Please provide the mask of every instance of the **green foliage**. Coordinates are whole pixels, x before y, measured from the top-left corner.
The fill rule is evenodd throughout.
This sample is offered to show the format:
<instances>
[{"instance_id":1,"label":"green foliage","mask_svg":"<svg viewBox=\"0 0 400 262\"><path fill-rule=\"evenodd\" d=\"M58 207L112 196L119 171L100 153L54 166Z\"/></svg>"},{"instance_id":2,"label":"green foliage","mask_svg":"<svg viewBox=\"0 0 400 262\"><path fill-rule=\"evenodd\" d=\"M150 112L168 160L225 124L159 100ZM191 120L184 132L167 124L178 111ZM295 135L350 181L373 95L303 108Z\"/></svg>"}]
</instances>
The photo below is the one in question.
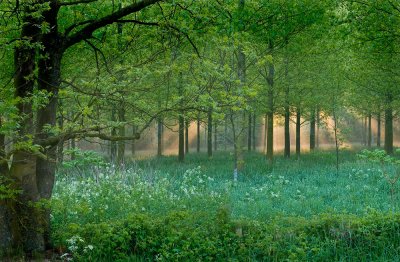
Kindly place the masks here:
<instances>
[{"instance_id":1,"label":"green foliage","mask_svg":"<svg viewBox=\"0 0 400 262\"><path fill-rule=\"evenodd\" d=\"M291 217L262 222L249 220L245 221L235 221L206 216L201 213L173 212L161 217L154 217L142 214L136 214L127 219L111 223L89 224L79 227L72 225L64 232L59 241L67 239L68 250L74 250L77 261L127 261L133 257L140 257L146 260L167 261L316 261L378 260L398 259L400 255L397 247L400 243L400 236L396 233L400 228L400 214L386 214L372 211L365 217L361 218L351 215L342 215L322 214L309 219ZM236 233L239 226L241 230L241 234Z\"/></svg>"},{"instance_id":2,"label":"green foliage","mask_svg":"<svg viewBox=\"0 0 400 262\"><path fill-rule=\"evenodd\" d=\"M331 152L317 152L306 155L298 162L277 158L275 167L273 171L267 169L262 154L248 154L245 159L248 164L244 169L236 187L232 186L229 155L225 153L216 154L211 160L205 155L189 155L185 164L178 164L173 157L157 158L139 161L123 170L115 170L111 167L101 168L92 173L86 173L83 179L70 174L59 174L52 201L52 223L54 244L64 250L65 257L72 257L79 261L133 261L137 260L186 261L352 261L396 260L400 255L397 248L400 238L397 232L400 226L400 216L397 212L400 206L389 199L388 186L376 164L357 160L356 153L344 150L342 154L346 160L337 177L334 166L335 158Z\"/></svg>"},{"instance_id":3,"label":"green foliage","mask_svg":"<svg viewBox=\"0 0 400 262\"><path fill-rule=\"evenodd\" d=\"M62 166L62 172L68 173L69 172L77 172L83 176L88 169L99 168L103 168L108 166L108 164L105 160L103 156L98 153L94 151L86 150L85 151L78 148L70 149L64 151L64 155L71 159L63 161Z\"/></svg>"},{"instance_id":4,"label":"green foliage","mask_svg":"<svg viewBox=\"0 0 400 262\"><path fill-rule=\"evenodd\" d=\"M0 175L0 201L7 200L14 200L21 192L21 190L17 190L15 189L11 186L12 184L10 180L4 176L2 175Z\"/></svg>"}]
</instances>

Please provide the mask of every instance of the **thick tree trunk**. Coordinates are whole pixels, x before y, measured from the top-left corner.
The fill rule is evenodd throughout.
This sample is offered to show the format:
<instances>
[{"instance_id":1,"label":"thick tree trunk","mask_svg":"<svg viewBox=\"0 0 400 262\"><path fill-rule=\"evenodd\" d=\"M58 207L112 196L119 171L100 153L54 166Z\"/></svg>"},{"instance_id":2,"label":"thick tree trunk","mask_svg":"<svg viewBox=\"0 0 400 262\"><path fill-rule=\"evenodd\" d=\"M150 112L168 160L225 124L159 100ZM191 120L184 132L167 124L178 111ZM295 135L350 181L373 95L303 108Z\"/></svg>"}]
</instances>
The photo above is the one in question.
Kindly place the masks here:
<instances>
[{"instance_id":1,"label":"thick tree trunk","mask_svg":"<svg viewBox=\"0 0 400 262\"><path fill-rule=\"evenodd\" d=\"M296 112L296 159L298 159L300 158L301 150L301 111L299 107L297 107Z\"/></svg>"},{"instance_id":2,"label":"thick tree trunk","mask_svg":"<svg viewBox=\"0 0 400 262\"><path fill-rule=\"evenodd\" d=\"M212 110L211 107L208 111L208 126L207 131L208 129L207 136L207 151L208 157L212 157L212 129L213 131L212 124L213 124L212 121L213 121L212 116Z\"/></svg>"},{"instance_id":3,"label":"thick tree trunk","mask_svg":"<svg viewBox=\"0 0 400 262\"><path fill-rule=\"evenodd\" d=\"M381 147L381 121L382 123L381 118L381 112L379 112L377 118L377 147Z\"/></svg>"},{"instance_id":4,"label":"thick tree trunk","mask_svg":"<svg viewBox=\"0 0 400 262\"><path fill-rule=\"evenodd\" d=\"M57 165L62 165L64 156L64 140L62 140L58 143L57 148ZM62 114L61 114L58 119L58 128L61 130L63 130L64 118ZM61 102L60 105L61 107ZM62 111L61 109L60 111Z\"/></svg>"},{"instance_id":5,"label":"thick tree trunk","mask_svg":"<svg viewBox=\"0 0 400 262\"><path fill-rule=\"evenodd\" d=\"M2 208L0 208L0 222L5 223L1 225L0 240L0 246L3 250L12 248L18 250L22 250L28 254L35 252L42 252L45 246L44 227L42 223L43 219L41 212L34 204L41 199L40 192L38 187L36 163L36 157L27 150L22 149L13 153L13 162L9 173L10 185L13 189L20 190L22 192L12 199L2 199ZM14 54L14 58L15 73L14 77L15 95L22 99L17 105L18 111L21 118L19 132L19 141L25 141L27 136L34 133L32 104L31 97L34 87L36 55L35 45L39 32L38 21L34 21L31 16L24 17L21 39L28 39L29 43L23 45L15 48ZM43 122L43 117L37 120L39 124Z\"/></svg>"},{"instance_id":6,"label":"thick tree trunk","mask_svg":"<svg viewBox=\"0 0 400 262\"><path fill-rule=\"evenodd\" d=\"M389 95L387 99L387 103L385 111L385 141L384 148L387 154L393 154L394 151L393 146L393 115L392 100L393 100L391 95Z\"/></svg>"},{"instance_id":7,"label":"thick tree trunk","mask_svg":"<svg viewBox=\"0 0 400 262\"><path fill-rule=\"evenodd\" d=\"M5 252L11 247L12 240L11 229L10 227L11 225L11 218L9 212L7 203L9 200L4 199L0 199L0 258L2 251ZM6 157L5 146L5 135L0 132L0 185L7 185L6 179L7 165L5 161L1 161ZM2 126L2 119L0 116L0 130Z\"/></svg>"},{"instance_id":8,"label":"thick tree trunk","mask_svg":"<svg viewBox=\"0 0 400 262\"><path fill-rule=\"evenodd\" d=\"M37 138L42 139L46 139L52 135L46 132L46 126L56 127L56 120L58 100L58 87L60 86L61 78L61 60L62 54L60 54L58 48L59 45L57 36L50 34L44 36L42 40L44 45L39 62L38 85L40 90L44 90L51 94L52 94L48 104L37 111ZM46 159L38 158L36 164L36 171L38 188L41 198L49 200L52 194L55 179L56 163L56 146L54 146L44 150L44 154L48 157ZM44 234L46 246L50 248L50 210L45 210L45 230ZM46 20L56 23L55 21L51 21L50 19L56 19L56 17L52 17L53 13L49 14L45 13L45 16L49 15L51 17ZM56 25L54 30L57 30Z\"/></svg>"},{"instance_id":9,"label":"thick tree trunk","mask_svg":"<svg viewBox=\"0 0 400 262\"><path fill-rule=\"evenodd\" d=\"M316 125L315 114L315 110L314 107L311 111L310 120L310 149L311 151L315 150L316 138L316 134L315 136L316 130Z\"/></svg>"}]
</instances>

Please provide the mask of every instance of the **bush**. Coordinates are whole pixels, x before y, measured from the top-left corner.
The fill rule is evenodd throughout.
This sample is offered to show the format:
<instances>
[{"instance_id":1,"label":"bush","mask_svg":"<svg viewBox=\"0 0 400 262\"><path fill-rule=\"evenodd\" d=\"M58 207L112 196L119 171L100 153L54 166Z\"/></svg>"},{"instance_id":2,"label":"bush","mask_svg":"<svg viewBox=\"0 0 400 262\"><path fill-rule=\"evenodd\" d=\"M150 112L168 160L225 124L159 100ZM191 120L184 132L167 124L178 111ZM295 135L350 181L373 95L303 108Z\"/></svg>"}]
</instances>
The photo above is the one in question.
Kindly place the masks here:
<instances>
[{"instance_id":1,"label":"bush","mask_svg":"<svg viewBox=\"0 0 400 262\"><path fill-rule=\"evenodd\" d=\"M400 256L400 214L390 213L386 214L374 212L362 218L352 215L337 215L325 214L307 220L303 218L287 218L261 222L249 220L241 221L232 221L226 214L225 210L221 209L216 216L210 218L207 214L188 212L174 212L162 217L153 217L142 214L136 214L125 220L112 223L89 224L82 226L70 225L69 231L57 234L56 243L69 245L71 239L82 239L74 242L74 247L68 247L70 253L76 260L85 261L128 261L133 258L152 261L277 261L356 261L397 260Z\"/></svg>"}]
</instances>

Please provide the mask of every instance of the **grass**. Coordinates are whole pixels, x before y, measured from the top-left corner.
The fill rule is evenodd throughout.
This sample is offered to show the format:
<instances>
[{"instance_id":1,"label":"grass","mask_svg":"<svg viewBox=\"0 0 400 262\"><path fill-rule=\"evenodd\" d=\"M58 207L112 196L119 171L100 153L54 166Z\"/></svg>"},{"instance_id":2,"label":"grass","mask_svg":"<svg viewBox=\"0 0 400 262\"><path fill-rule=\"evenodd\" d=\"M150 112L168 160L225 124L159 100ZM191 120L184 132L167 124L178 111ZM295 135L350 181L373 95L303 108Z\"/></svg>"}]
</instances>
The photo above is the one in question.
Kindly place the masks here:
<instances>
[{"instance_id":1,"label":"grass","mask_svg":"<svg viewBox=\"0 0 400 262\"><path fill-rule=\"evenodd\" d=\"M398 213L400 205L397 201L391 201L390 186L383 177L379 166L358 159L355 151L342 151L341 156L341 166L337 174L335 164L335 155L331 152L317 152L303 155L300 160L277 158L273 168L266 163L263 154L251 153L245 155L245 169L241 172L237 185L232 182L233 163L232 156L225 152L218 153L210 159L204 154L189 154L184 163L178 163L175 157L152 158L127 164L124 170L116 170L109 166L100 168L90 167L80 176L74 175L72 170L64 170L58 174L56 186L54 191L52 219L56 239L63 241L62 233L72 225L81 226L90 224L123 220L133 214L143 214L153 217L167 216L172 211L179 211L213 217L222 209L227 210L231 219L245 221L257 221L266 223L288 217L306 219L311 219L322 214L345 214L363 217L377 212L384 213L391 212ZM396 200L398 196L398 186L396 186Z\"/></svg>"}]
</instances>

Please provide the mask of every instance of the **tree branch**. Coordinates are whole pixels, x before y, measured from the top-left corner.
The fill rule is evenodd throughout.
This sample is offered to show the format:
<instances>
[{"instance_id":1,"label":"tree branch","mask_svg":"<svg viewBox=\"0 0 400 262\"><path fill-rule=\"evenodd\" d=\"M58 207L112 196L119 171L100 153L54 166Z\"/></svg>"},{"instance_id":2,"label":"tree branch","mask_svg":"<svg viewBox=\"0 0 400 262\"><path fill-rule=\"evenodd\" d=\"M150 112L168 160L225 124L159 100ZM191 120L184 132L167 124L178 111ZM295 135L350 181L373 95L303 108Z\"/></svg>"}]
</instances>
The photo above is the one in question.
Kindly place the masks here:
<instances>
[{"instance_id":1,"label":"tree branch","mask_svg":"<svg viewBox=\"0 0 400 262\"><path fill-rule=\"evenodd\" d=\"M123 8L108 15L104 17L90 23L85 26L80 30L70 36L65 36L64 48L66 49L71 46L83 40L91 38L93 32L96 30L113 23L126 16L133 13L141 11L141 10L158 2L160 2L163 0L142 0L142 1L135 3Z\"/></svg>"}]
</instances>

